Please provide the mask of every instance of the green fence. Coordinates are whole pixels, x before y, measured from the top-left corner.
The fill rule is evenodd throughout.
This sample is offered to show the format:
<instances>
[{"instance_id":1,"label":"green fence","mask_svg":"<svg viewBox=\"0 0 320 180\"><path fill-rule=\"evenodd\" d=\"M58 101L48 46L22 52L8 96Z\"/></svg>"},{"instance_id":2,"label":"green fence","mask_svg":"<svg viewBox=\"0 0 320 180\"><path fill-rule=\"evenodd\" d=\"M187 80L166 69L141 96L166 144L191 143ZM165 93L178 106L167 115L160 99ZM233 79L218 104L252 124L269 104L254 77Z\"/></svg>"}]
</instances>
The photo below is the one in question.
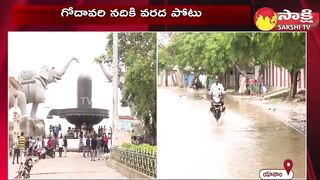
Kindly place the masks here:
<instances>
[{"instance_id":1,"label":"green fence","mask_svg":"<svg viewBox=\"0 0 320 180\"><path fill-rule=\"evenodd\" d=\"M111 159L115 160L124 165L128 167L136 170L146 175L157 178L157 156L156 152L145 151L137 150L131 150L120 148L111 148Z\"/></svg>"}]
</instances>

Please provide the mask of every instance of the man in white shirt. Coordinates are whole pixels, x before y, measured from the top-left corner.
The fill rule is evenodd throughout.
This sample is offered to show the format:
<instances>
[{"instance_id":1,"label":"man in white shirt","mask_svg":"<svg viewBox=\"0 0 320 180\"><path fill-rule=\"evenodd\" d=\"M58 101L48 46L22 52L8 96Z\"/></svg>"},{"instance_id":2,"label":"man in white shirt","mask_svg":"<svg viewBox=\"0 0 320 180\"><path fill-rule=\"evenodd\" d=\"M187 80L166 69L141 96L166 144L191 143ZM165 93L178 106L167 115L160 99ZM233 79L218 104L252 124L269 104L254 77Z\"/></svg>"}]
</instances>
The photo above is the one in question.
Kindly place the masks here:
<instances>
[{"instance_id":1,"label":"man in white shirt","mask_svg":"<svg viewBox=\"0 0 320 180\"><path fill-rule=\"evenodd\" d=\"M41 149L42 148L42 144L39 137L38 137L36 142L35 145L36 149Z\"/></svg>"},{"instance_id":2,"label":"man in white shirt","mask_svg":"<svg viewBox=\"0 0 320 180\"><path fill-rule=\"evenodd\" d=\"M62 136L62 135L61 133L59 140L58 138L59 152L59 157L62 157L63 144L64 144Z\"/></svg>"},{"instance_id":3,"label":"man in white shirt","mask_svg":"<svg viewBox=\"0 0 320 180\"><path fill-rule=\"evenodd\" d=\"M223 85L220 82L219 84L218 77L219 76L215 76L215 83L212 84L210 88L210 94L213 95L217 93L221 95L221 98L222 112L226 111L225 110L224 104L224 100L223 96L225 93ZM212 110L212 107L209 109Z\"/></svg>"},{"instance_id":4,"label":"man in white shirt","mask_svg":"<svg viewBox=\"0 0 320 180\"><path fill-rule=\"evenodd\" d=\"M83 146L83 157L87 157L85 156L85 152L89 151L86 149L88 148L86 144L87 138L87 134L83 134L83 140L82 138Z\"/></svg>"}]
</instances>

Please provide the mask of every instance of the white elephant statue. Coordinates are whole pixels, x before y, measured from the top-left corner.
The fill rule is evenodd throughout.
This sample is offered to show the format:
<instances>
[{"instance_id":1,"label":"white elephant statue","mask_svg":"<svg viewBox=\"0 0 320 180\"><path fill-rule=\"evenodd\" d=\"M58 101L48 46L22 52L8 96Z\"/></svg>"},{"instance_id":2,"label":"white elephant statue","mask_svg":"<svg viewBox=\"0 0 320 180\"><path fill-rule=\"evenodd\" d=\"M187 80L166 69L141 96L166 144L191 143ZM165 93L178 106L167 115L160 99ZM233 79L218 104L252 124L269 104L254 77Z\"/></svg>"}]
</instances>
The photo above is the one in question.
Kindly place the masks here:
<instances>
[{"instance_id":1,"label":"white elephant statue","mask_svg":"<svg viewBox=\"0 0 320 180\"><path fill-rule=\"evenodd\" d=\"M113 74L110 72L109 71L102 63L103 62L98 62L105 76L109 81L110 82L114 81L113 80ZM131 110L132 113L133 111L132 112L133 104L128 102L127 100L123 99L121 99L121 106L123 107L127 107L129 106ZM125 87L124 86L124 82L120 81L120 78L118 81L118 87L120 90L122 94L123 92Z\"/></svg>"},{"instance_id":2,"label":"white elephant statue","mask_svg":"<svg viewBox=\"0 0 320 180\"><path fill-rule=\"evenodd\" d=\"M112 72L109 72L105 66L100 62L99 63L99 64L105 76L109 81L110 82L114 81L113 80L113 74L110 73ZM118 83L118 87L121 91L123 87L123 81L122 83L119 79Z\"/></svg>"},{"instance_id":3,"label":"white elephant statue","mask_svg":"<svg viewBox=\"0 0 320 180\"><path fill-rule=\"evenodd\" d=\"M44 103L45 99L45 90L47 89L47 85L61 79L64 74L73 60L79 63L79 61L75 58L71 58L67 63L62 70L57 70L53 67L49 69L47 66L43 66L40 71L39 75L36 75L36 72L32 70L21 71L18 76L18 79L22 87L22 91L19 92L17 98L18 98L18 102L17 106L20 108L22 117L27 117L27 104L33 103L31 113L31 117L35 119L38 106L39 103ZM9 108L14 107L14 99L13 94L9 94Z\"/></svg>"}]
</instances>

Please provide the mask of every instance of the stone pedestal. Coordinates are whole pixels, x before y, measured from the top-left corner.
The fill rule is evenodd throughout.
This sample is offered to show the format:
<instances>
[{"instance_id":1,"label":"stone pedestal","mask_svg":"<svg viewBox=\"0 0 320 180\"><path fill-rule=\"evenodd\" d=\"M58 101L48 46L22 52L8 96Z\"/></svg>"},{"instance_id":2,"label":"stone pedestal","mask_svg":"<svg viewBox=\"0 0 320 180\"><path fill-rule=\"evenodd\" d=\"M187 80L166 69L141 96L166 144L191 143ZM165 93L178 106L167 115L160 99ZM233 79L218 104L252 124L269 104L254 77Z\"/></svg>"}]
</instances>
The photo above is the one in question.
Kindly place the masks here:
<instances>
[{"instance_id":1,"label":"stone pedestal","mask_svg":"<svg viewBox=\"0 0 320 180\"><path fill-rule=\"evenodd\" d=\"M24 132L26 138L28 136L37 137L41 137L45 135L45 124L43 119L35 118L25 117L21 119L20 124L20 132Z\"/></svg>"}]
</instances>

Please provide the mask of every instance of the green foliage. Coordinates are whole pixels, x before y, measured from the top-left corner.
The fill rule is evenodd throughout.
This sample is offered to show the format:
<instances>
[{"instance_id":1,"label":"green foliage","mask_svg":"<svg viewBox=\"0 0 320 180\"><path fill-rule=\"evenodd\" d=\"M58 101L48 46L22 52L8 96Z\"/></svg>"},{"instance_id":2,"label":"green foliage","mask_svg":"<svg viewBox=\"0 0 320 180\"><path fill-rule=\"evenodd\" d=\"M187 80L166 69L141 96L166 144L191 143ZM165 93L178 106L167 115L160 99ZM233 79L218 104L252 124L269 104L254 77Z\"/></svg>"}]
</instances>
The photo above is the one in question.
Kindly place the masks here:
<instances>
[{"instance_id":1,"label":"green foliage","mask_svg":"<svg viewBox=\"0 0 320 180\"><path fill-rule=\"evenodd\" d=\"M265 68L269 61L273 61L277 66L286 68L292 74L296 74L299 69L305 67L305 33L296 32L294 33L178 33L171 37L171 41L167 47L159 47L159 70L170 70L174 65L178 65L181 70L189 66L195 74L203 73L209 76L212 76L216 74L224 74L228 69L232 68L236 65L242 69L252 70L255 65L260 65Z\"/></svg>"},{"instance_id":2,"label":"green foliage","mask_svg":"<svg viewBox=\"0 0 320 180\"><path fill-rule=\"evenodd\" d=\"M296 71L301 68L305 67L305 33L273 33L269 35L268 44L270 45L269 52L273 54L273 60L275 64L281 67L283 67L289 70L290 71Z\"/></svg>"},{"instance_id":3,"label":"green foliage","mask_svg":"<svg viewBox=\"0 0 320 180\"><path fill-rule=\"evenodd\" d=\"M162 68L171 68L172 64L178 65L182 67L191 66L195 71L199 69L204 69L206 73L221 73L225 72L226 68L231 67L235 64L245 68L254 66L255 65L264 65L271 60L275 62L278 66L283 67L289 70L301 68L305 66L305 33L181 33L174 36L171 42L167 48L160 48L159 53L159 62L165 62L166 66L162 66ZM176 57L174 62L171 57ZM171 58L171 62L167 60Z\"/></svg>"},{"instance_id":4,"label":"green foliage","mask_svg":"<svg viewBox=\"0 0 320 180\"><path fill-rule=\"evenodd\" d=\"M126 33L118 33L118 39L119 75L124 77L124 87L122 91L123 98L121 102L128 102L133 115L144 121L147 132L147 136L151 136L156 140L156 48L157 42L156 37L156 33ZM111 32L108 37L108 42L106 48L106 53L95 59L96 62L103 62L112 68L113 39Z\"/></svg>"},{"instance_id":5,"label":"green foliage","mask_svg":"<svg viewBox=\"0 0 320 180\"><path fill-rule=\"evenodd\" d=\"M148 144L143 144L137 145L129 143L124 143L123 145L122 143L122 148L132 150L146 151L149 152L155 152L157 151L157 147L156 146L152 146Z\"/></svg>"},{"instance_id":6,"label":"green foliage","mask_svg":"<svg viewBox=\"0 0 320 180\"><path fill-rule=\"evenodd\" d=\"M158 57L159 61L158 62L158 66L159 70L165 70L172 69L173 67L173 61L174 63L173 55L169 52L168 48L163 47L165 48L160 48L158 51Z\"/></svg>"}]
</instances>

